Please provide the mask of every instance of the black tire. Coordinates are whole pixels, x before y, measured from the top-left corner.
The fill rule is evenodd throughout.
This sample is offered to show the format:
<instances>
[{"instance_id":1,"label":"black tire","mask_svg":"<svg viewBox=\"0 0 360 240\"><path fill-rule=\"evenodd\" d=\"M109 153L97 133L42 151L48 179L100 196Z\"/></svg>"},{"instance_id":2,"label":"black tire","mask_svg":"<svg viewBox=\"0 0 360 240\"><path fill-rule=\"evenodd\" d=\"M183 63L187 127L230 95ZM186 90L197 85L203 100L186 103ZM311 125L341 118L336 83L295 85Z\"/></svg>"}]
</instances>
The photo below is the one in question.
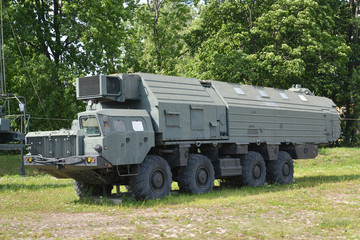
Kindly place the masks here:
<instances>
[{"instance_id":1,"label":"black tire","mask_svg":"<svg viewBox=\"0 0 360 240\"><path fill-rule=\"evenodd\" d=\"M172 175L171 170L168 164L162 157L155 155L148 155L143 162L139 167L139 172L137 176L132 177L130 181L130 185L131 191L134 196L136 200L161 199L168 195L170 193L172 181Z\"/></svg>"},{"instance_id":2,"label":"black tire","mask_svg":"<svg viewBox=\"0 0 360 240\"><path fill-rule=\"evenodd\" d=\"M209 158L203 155L199 154L191 154L189 157L187 166L180 169L178 173L178 183L180 191L195 194L199 194L206 193L212 191L214 185L215 175L213 166Z\"/></svg>"},{"instance_id":3,"label":"black tire","mask_svg":"<svg viewBox=\"0 0 360 240\"><path fill-rule=\"evenodd\" d=\"M285 184L289 184L291 183L293 179L294 169L293 161L289 153L282 151L280 151L278 155L278 159L273 161L268 161L267 164L267 178L268 182L273 183L278 183L283 185Z\"/></svg>"},{"instance_id":4,"label":"black tire","mask_svg":"<svg viewBox=\"0 0 360 240\"><path fill-rule=\"evenodd\" d=\"M243 158L245 159L241 159L242 173L242 183L249 186L256 187L262 186L265 182L266 174L266 167L264 159L261 155L260 153L251 151Z\"/></svg>"},{"instance_id":5,"label":"black tire","mask_svg":"<svg viewBox=\"0 0 360 240\"><path fill-rule=\"evenodd\" d=\"M78 181L74 180L74 187L77 194L80 198L86 197L99 196L103 196L103 186L101 185L91 184L85 183ZM105 191L105 195L107 196L111 195L111 193L113 186L111 185L107 185Z\"/></svg>"}]
</instances>

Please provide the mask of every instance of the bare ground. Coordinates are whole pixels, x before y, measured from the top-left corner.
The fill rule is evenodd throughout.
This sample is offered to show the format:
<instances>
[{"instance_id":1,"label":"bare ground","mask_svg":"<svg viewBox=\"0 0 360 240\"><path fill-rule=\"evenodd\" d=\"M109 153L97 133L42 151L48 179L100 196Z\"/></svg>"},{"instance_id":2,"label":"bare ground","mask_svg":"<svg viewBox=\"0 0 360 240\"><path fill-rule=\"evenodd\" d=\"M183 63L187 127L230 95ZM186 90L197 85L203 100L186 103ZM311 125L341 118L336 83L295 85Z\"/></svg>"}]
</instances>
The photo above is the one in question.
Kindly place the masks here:
<instances>
[{"instance_id":1,"label":"bare ground","mask_svg":"<svg viewBox=\"0 0 360 240\"><path fill-rule=\"evenodd\" d=\"M30 216L21 219L0 217L0 224L8 234L6 238L41 239L111 239L115 238L122 239L178 238L189 239L201 237L205 239L257 239L261 238L304 239L347 239L344 234L320 232L316 235L309 235L307 230L320 225L319 221L324 213L312 210L289 211L286 207L276 206L268 208L264 211L255 203L244 207L236 205L232 208L224 207L214 209L199 207L183 208L175 207L156 209L141 209L121 210L115 206L113 210L103 213L53 213ZM346 196L340 195L338 200L333 194L329 197L336 201L347 202ZM359 229L356 234L360 234Z\"/></svg>"},{"instance_id":2,"label":"bare ground","mask_svg":"<svg viewBox=\"0 0 360 240\"><path fill-rule=\"evenodd\" d=\"M360 239L360 197L360 183L355 181L350 183L337 192L332 189L304 189L295 199L290 196L274 197L263 196L262 204L252 200L241 203L234 200L219 201L215 198L204 204L197 204L161 205L154 207L123 208L116 205L109 205L103 212L86 212L74 213L54 211L44 212L27 212L23 218L19 213L11 216L0 216L0 239L138 239L157 239L161 238L172 239L277 239ZM75 204L71 202L65 205L71 206Z\"/></svg>"}]
</instances>

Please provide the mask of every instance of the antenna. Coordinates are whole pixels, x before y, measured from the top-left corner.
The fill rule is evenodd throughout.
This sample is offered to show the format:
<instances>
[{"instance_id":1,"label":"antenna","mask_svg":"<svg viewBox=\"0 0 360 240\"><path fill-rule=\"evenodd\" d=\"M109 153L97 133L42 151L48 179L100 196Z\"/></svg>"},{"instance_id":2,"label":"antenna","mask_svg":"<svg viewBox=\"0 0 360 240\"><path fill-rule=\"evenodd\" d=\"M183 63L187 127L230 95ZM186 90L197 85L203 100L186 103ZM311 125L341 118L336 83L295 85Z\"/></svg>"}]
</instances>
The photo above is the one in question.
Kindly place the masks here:
<instances>
[{"instance_id":1,"label":"antenna","mask_svg":"<svg viewBox=\"0 0 360 240\"><path fill-rule=\"evenodd\" d=\"M1 77L0 75L1 87L1 96L6 95L6 84L5 73L5 69L4 44L4 39L3 20L3 2L4 1L0 0L0 10L1 28L1 35L0 46L1 44L0 58L1 62L0 67Z\"/></svg>"}]
</instances>

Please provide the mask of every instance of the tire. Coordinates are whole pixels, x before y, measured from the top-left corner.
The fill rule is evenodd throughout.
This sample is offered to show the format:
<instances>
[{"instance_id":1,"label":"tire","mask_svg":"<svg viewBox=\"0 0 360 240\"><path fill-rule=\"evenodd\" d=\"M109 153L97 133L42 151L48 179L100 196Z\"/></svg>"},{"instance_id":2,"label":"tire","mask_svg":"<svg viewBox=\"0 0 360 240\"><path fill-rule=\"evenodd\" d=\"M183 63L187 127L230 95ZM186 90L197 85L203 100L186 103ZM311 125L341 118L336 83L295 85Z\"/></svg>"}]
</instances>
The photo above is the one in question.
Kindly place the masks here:
<instances>
[{"instance_id":1,"label":"tire","mask_svg":"<svg viewBox=\"0 0 360 240\"><path fill-rule=\"evenodd\" d=\"M132 177L130 181L130 185L131 191L136 200L161 199L168 195L170 193L172 181L172 177L171 170L168 164L162 157L155 155L148 155L143 162L139 167L139 172L137 176Z\"/></svg>"},{"instance_id":2,"label":"tire","mask_svg":"<svg viewBox=\"0 0 360 240\"><path fill-rule=\"evenodd\" d=\"M91 184L85 183L78 181L74 180L74 187L77 194L80 198L86 197L99 196L103 196L103 186L101 185ZM111 193L113 186L111 185L106 185L106 190L105 188L106 193L106 197L107 196L111 195Z\"/></svg>"},{"instance_id":3,"label":"tire","mask_svg":"<svg viewBox=\"0 0 360 240\"><path fill-rule=\"evenodd\" d=\"M251 151L245 156L245 158L241 160L242 172L242 183L249 186L256 187L262 186L265 182L266 174L266 165L264 159L261 155L260 153Z\"/></svg>"},{"instance_id":4,"label":"tire","mask_svg":"<svg viewBox=\"0 0 360 240\"><path fill-rule=\"evenodd\" d=\"M212 191L214 185L215 175L213 166L209 158L203 155L199 154L191 154L189 157L187 166L180 169L178 173L178 183L180 191L189 193L194 194L201 194L206 193Z\"/></svg>"},{"instance_id":5,"label":"tire","mask_svg":"<svg viewBox=\"0 0 360 240\"><path fill-rule=\"evenodd\" d=\"M278 183L283 185L285 184L289 184L291 183L293 179L294 169L293 161L289 153L282 151L280 151L278 155L278 159L274 161L268 161L267 164L267 178L268 182L273 183Z\"/></svg>"}]
</instances>

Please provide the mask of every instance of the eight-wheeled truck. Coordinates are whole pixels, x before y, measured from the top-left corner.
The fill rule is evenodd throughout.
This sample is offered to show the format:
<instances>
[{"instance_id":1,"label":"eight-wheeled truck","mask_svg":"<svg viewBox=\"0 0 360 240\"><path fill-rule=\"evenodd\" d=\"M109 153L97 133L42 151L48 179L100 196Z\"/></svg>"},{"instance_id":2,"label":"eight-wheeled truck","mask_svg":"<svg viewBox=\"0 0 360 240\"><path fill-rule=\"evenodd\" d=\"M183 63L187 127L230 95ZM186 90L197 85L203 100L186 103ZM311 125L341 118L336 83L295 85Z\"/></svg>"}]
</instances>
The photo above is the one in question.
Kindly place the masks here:
<instances>
[{"instance_id":1,"label":"eight-wheeled truck","mask_svg":"<svg viewBox=\"0 0 360 240\"><path fill-rule=\"evenodd\" d=\"M172 182L177 181L181 191L192 193L204 193L212 191L215 179L256 187L263 185L265 181L286 184L292 183L294 170L293 159L315 158L318 153L318 146L335 142L340 137L340 119L334 103L329 98L315 96L307 89L297 85L288 90L284 90L214 81L203 81L196 79L139 73L133 74L102 75L77 78L77 98L87 103L87 110L78 114L78 119L74 121L71 130L65 130L28 133L26 137L29 152L24 161L27 166L36 168L59 178L73 178L78 196L101 195L109 195L114 185L126 185L136 199L159 199L169 194Z\"/></svg>"}]
</instances>

